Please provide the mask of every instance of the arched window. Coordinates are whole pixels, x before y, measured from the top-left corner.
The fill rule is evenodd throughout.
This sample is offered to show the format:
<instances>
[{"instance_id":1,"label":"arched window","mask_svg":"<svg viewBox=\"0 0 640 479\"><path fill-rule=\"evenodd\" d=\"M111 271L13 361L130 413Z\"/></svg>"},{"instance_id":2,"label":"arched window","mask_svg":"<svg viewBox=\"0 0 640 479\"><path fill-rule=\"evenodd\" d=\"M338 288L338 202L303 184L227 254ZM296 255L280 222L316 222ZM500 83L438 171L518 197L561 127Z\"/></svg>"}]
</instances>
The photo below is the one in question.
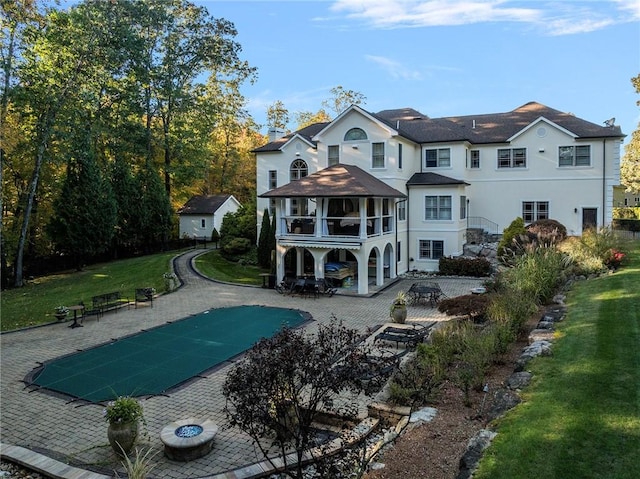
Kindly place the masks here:
<instances>
[{"instance_id":1,"label":"arched window","mask_svg":"<svg viewBox=\"0 0 640 479\"><path fill-rule=\"evenodd\" d=\"M298 160L293 161L290 168L290 181L296 180L308 176L308 167L305 161L300 159L296 159Z\"/></svg>"},{"instance_id":2,"label":"arched window","mask_svg":"<svg viewBox=\"0 0 640 479\"><path fill-rule=\"evenodd\" d=\"M349 130L348 130L344 137L344 141L367 140L367 135L363 129L359 128L353 128Z\"/></svg>"}]
</instances>

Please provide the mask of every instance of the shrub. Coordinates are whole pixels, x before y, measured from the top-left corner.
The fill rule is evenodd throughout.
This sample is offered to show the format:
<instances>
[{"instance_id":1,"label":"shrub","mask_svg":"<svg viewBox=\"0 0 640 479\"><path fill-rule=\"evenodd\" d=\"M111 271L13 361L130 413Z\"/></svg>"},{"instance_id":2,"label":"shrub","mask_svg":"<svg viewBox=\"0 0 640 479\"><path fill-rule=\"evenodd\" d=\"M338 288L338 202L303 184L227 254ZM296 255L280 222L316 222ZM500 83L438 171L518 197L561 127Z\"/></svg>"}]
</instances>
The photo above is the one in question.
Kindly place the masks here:
<instances>
[{"instance_id":1,"label":"shrub","mask_svg":"<svg viewBox=\"0 0 640 479\"><path fill-rule=\"evenodd\" d=\"M486 258L462 258L442 257L439 261L439 274L443 275L460 276L481 277L490 276L492 269L491 264Z\"/></svg>"},{"instance_id":2,"label":"shrub","mask_svg":"<svg viewBox=\"0 0 640 479\"><path fill-rule=\"evenodd\" d=\"M527 296L515 289L508 287L500 287L500 294L491 295L491 300L487 308L486 314L488 319L495 322L505 322L509 324L514 334L517 335L524 330L525 325L528 320L538 309L533 297Z\"/></svg>"},{"instance_id":3,"label":"shrub","mask_svg":"<svg viewBox=\"0 0 640 479\"><path fill-rule=\"evenodd\" d=\"M604 228L599 230L591 229L584 232L580 238L570 238L560 245L560 249L568 255L572 260L574 264L574 274L599 274L608 268L607 262L611 260L613 250L624 254L627 248L627 242L617 237L614 231L609 228Z\"/></svg>"},{"instance_id":4,"label":"shrub","mask_svg":"<svg viewBox=\"0 0 640 479\"><path fill-rule=\"evenodd\" d=\"M512 344L517 338L521 325L517 325L509 320L497 320L491 322L487 327L492 333L494 341L493 346L493 350L496 356L496 362L501 360L509 351Z\"/></svg>"},{"instance_id":5,"label":"shrub","mask_svg":"<svg viewBox=\"0 0 640 479\"><path fill-rule=\"evenodd\" d=\"M538 304L544 304L549 301L565 278L565 271L571 262L570 258L566 255L552 247L539 247L515 259L515 266L506 270L501 273L505 282L521 294L533 298Z\"/></svg>"},{"instance_id":6,"label":"shrub","mask_svg":"<svg viewBox=\"0 0 640 479\"><path fill-rule=\"evenodd\" d=\"M497 255L500 257L505 254L505 250L511 247L514 241L520 236L526 235L526 231L524 221L522 218L519 217L512 221L512 222L507 228L503 230L503 234L497 250Z\"/></svg>"},{"instance_id":7,"label":"shrub","mask_svg":"<svg viewBox=\"0 0 640 479\"><path fill-rule=\"evenodd\" d=\"M444 359L432 345L419 343L415 357L404 365L393 375L390 385L390 400L394 403L404 405L423 404L432 398L433 394L443 382L445 375L445 366Z\"/></svg>"},{"instance_id":8,"label":"shrub","mask_svg":"<svg viewBox=\"0 0 640 479\"><path fill-rule=\"evenodd\" d=\"M470 294L442 300L438 306L438 311L442 312L448 315L455 316L466 316L468 320L479 321L484 319L485 315L490 299L488 295L478 295Z\"/></svg>"},{"instance_id":9,"label":"shrub","mask_svg":"<svg viewBox=\"0 0 640 479\"><path fill-rule=\"evenodd\" d=\"M251 248L251 244L250 240L246 238L236 237L225 243L223 247L222 246L222 251L225 257L232 256L236 256L240 254L248 252Z\"/></svg>"},{"instance_id":10,"label":"shrub","mask_svg":"<svg viewBox=\"0 0 640 479\"><path fill-rule=\"evenodd\" d=\"M564 240L567 236L567 232L566 227L556 220L550 219L544 219L535 221L527 226L526 230L536 238L539 243L546 244L556 244Z\"/></svg>"},{"instance_id":11,"label":"shrub","mask_svg":"<svg viewBox=\"0 0 640 479\"><path fill-rule=\"evenodd\" d=\"M462 391L464 395L464 402L465 406L470 407L471 403L470 393L472 389L478 390L482 389L488 368L493 361L493 357L495 340L491 329L487 328L479 329L470 323L465 323L459 331L462 344L462 350L453 363L453 369L454 373L452 378L454 382Z\"/></svg>"}]
</instances>

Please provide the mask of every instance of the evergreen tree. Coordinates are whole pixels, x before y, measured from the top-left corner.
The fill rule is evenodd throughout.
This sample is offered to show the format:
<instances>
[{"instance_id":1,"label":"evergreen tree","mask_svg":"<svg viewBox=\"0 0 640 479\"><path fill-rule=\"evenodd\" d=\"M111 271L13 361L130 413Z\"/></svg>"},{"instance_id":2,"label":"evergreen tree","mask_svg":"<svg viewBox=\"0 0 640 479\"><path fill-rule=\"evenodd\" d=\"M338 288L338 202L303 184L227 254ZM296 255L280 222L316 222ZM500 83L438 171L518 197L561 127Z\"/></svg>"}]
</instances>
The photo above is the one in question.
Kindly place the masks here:
<instances>
[{"instance_id":1,"label":"evergreen tree","mask_svg":"<svg viewBox=\"0 0 640 479\"><path fill-rule=\"evenodd\" d=\"M148 163L147 167L140 170L136 177L137 188L141 195L139 202L139 214L137 224L138 229L144 251L147 252L154 250L159 246L166 248L171 228L172 208L167 194L158 174L152 166Z\"/></svg>"},{"instance_id":2,"label":"evergreen tree","mask_svg":"<svg viewBox=\"0 0 640 479\"><path fill-rule=\"evenodd\" d=\"M276 223L277 219L274 213L272 220L270 228L270 233L268 239L268 243L269 257L271 272L275 274L275 261L276 239Z\"/></svg>"},{"instance_id":3,"label":"evergreen tree","mask_svg":"<svg viewBox=\"0 0 640 479\"><path fill-rule=\"evenodd\" d=\"M67 174L63 185L61 194L54 203L54 215L49 224L49 232L59 252L67 254L75 258L77 268L80 269L86 260L91 257L107 251L111 243L117 219L116 203L109 183L102 178L89 144L89 128L74 135L73 147L67 165Z\"/></svg>"},{"instance_id":4,"label":"evergreen tree","mask_svg":"<svg viewBox=\"0 0 640 479\"><path fill-rule=\"evenodd\" d=\"M115 255L124 250L131 252L140 246L139 231L136 224L136 219L141 215L140 205L138 199L140 195L134 178L129 163L117 157L111 168L111 184L117 206L117 227L114 234L113 241L113 251Z\"/></svg>"},{"instance_id":5,"label":"evergreen tree","mask_svg":"<svg viewBox=\"0 0 640 479\"><path fill-rule=\"evenodd\" d=\"M265 208L263 214L262 223L258 243L258 264L264 268L268 268L270 264L271 251L269 237L271 230L271 225L268 208Z\"/></svg>"}]
</instances>

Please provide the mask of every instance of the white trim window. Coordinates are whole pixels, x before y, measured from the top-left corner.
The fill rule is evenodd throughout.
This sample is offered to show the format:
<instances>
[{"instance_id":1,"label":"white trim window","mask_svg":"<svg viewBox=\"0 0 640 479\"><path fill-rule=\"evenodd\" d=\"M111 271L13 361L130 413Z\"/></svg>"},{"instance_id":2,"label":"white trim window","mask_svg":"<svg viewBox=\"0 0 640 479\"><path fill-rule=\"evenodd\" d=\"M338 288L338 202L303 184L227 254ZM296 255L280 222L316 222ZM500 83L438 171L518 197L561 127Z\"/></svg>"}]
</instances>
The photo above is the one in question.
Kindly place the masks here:
<instances>
[{"instance_id":1,"label":"white trim window","mask_svg":"<svg viewBox=\"0 0 640 479\"><path fill-rule=\"evenodd\" d=\"M467 197L463 195L464 196L460 196L460 219L462 220L466 219L467 215Z\"/></svg>"},{"instance_id":2,"label":"white trim window","mask_svg":"<svg viewBox=\"0 0 640 479\"><path fill-rule=\"evenodd\" d=\"M469 165L468 167L472 169L479 169L480 167L480 150L469 150L470 157L469 160Z\"/></svg>"},{"instance_id":3,"label":"white trim window","mask_svg":"<svg viewBox=\"0 0 640 479\"><path fill-rule=\"evenodd\" d=\"M347 131L344 137L344 141L352 141L367 140L368 138L366 133L363 129L356 127L354 127Z\"/></svg>"},{"instance_id":4,"label":"white trim window","mask_svg":"<svg viewBox=\"0 0 640 479\"><path fill-rule=\"evenodd\" d=\"M406 219L406 201L400 201L398 204L398 220L401 221L405 221Z\"/></svg>"},{"instance_id":5,"label":"white trim window","mask_svg":"<svg viewBox=\"0 0 640 479\"><path fill-rule=\"evenodd\" d=\"M328 166L332 166L340 163L340 149L339 145L329 145L328 148Z\"/></svg>"},{"instance_id":6,"label":"white trim window","mask_svg":"<svg viewBox=\"0 0 640 479\"><path fill-rule=\"evenodd\" d=\"M304 160L298 159L292 162L290 169L290 181L297 180L304 177L308 176L308 168L307 164Z\"/></svg>"},{"instance_id":7,"label":"white trim window","mask_svg":"<svg viewBox=\"0 0 640 479\"><path fill-rule=\"evenodd\" d=\"M403 168L403 145L404 144L400 143L398 145L398 169L402 170L401 169Z\"/></svg>"},{"instance_id":8,"label":"white trim window","mask_svg":"<svg viewBox=\"0 0 640 479\"><path fill-rule=\"evenodd\" d=\"M452 196L425 196L425 220L452 220Z\"/></svg>"},{"instance_id":9,"label":"white trim window","mask_svg":"<svg viewBox=\"0 0 640 479\"><path fill-rule=\"evenodd\" d=\"M497 164L498 168L526 168L526 148L509 148L505 149L497 149Z\"/></svg>"},{"instance_id":10,"label":"white trim window","mask_svg":"<svg viewBox=\"0 0 640 479\"><path fill-rule=\"evenodd\" d=\"M424 260L434 260L439 259L444 256L444 240L419 240L419 248L418 255L419 259Z\"/></svg>"},{"instance_id":11,"label":"white trim window","mask_svg":"<svg viewBox=\"0 0 640 479\"><path fill-rule=\"evenodd\" d=\"M522 201L522 217L525 223L530 223L534 221L545 219L549 218L549 201Z\"/></svg>"},{"instance_id":12,"label":"white trim window","mask_svg":"<svg viewBox=\"0 0 640 479\"><path fill-rule=\"evenodd\" d=\"M385 146L384 142L372 142L372 168L385 168Z\"/></svg>"},{"instance_id":13,"label":"white trim window","mask_svg":"<svg viewBox=\"0 0 640 479\"><path fill-rule=\"evenodd\" d=\"M269 170L268 190L275 189L277 186L277 170Z\"/></svg>"},{"instance_id":14,"label":"white trim window","mask_svg":"<svg viewBox=\"0 0 640 479\"><path fill-rule=\"evenodd\" d=\"M591 152L590 145L582 145L578 146L559 146L559 167L586 166L591 166Z\"/></svg>"},{"instance_id":15,"label":"white trim window","mask_svg":"<svg viewBox=\"0 0 640 479\"><path fill-rule=\"evenodd\" d=\"M429 149L425 150L425 167L429 168L432 167L451 167L451 153L450 148L441 148L439 149Z\"/></svg>"}]
</instances>

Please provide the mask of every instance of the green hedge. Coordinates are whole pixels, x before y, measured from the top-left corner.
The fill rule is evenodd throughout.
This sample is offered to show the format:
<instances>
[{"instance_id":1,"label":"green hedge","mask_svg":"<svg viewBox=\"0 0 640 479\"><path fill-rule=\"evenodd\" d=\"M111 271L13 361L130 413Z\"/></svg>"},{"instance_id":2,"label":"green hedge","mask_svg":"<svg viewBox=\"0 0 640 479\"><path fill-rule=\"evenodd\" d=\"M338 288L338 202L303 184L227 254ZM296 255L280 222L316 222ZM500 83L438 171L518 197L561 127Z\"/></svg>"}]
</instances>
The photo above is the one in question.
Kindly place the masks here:
<instances>
[{"instance_id":1,"label":"green hedge","mask_svg":"<svg viewBox=\"0 0 640 479\"><path fill-rule=\"evenodd\" d=\"M443 275L458 276L483 277L489 276L492 271L491 263L486 258L462 258L442 257L439 261L439 274Z\"/></svg>"}]
</instances>

